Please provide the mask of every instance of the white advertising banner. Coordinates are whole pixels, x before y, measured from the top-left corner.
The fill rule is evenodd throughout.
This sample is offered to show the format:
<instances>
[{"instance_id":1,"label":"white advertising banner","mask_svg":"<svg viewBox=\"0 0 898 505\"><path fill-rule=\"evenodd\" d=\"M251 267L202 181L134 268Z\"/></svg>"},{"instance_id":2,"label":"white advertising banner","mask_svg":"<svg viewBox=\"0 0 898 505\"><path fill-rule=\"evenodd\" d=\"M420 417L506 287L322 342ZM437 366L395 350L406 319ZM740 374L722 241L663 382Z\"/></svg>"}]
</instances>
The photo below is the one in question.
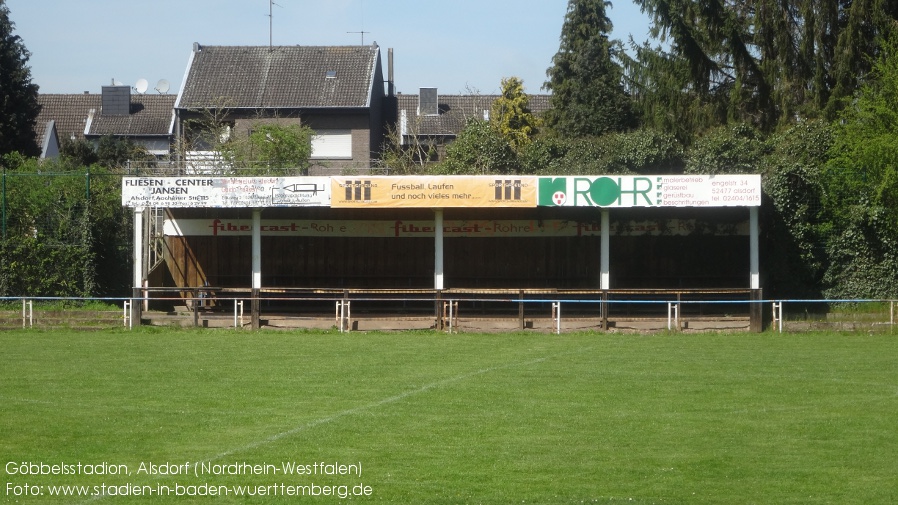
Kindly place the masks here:
<instances>
[{"instance_id":1,"label":"white advertising banner","mask_svg":"<svg viewBox=\"0 0 898 505\"><path fill-rule=\"evenodd\" d=\"M757 174L744 175L691 175L593 176L539 177L538 206L558 206L618 208L633 207L708 207L761 206L761 176Z\"/></svg>"},{"instance_id":2,"label":"white advertising banner","mask_svg":"<svg viewBox=\"0 0 898 505\"><path fill-rule=\"evenodd\" d=\"M122 179L122 206L129 207L208 208L242 208L330 206L331 198L331 185L329 177L127 177Z\"/></svg>"}]
</instances>

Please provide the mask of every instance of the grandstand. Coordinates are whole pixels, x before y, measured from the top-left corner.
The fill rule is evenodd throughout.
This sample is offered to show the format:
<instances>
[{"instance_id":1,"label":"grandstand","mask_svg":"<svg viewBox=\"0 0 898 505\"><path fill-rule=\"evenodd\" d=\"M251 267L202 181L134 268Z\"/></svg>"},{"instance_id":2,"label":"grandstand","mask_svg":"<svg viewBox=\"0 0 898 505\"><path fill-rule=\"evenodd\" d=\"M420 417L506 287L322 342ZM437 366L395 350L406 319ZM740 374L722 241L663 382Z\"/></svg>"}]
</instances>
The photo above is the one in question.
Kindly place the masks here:
<instances>
[{"instance_id":1,"label":"grandstand","mask_svg":"<svg viewBox=\"0 0 898 505\"><path fill-rule=\"evenodd\" d=\"M456 317L509 319L524 329L561 312L566 319L585 318L603 330L643 318L691 317L694 323L710 318L760 331L760 287L757 211L761 195L759 175L525 177L521 176L209 177L129 177L122 180L122 204L135 210L134 298L152 299L152 303L134 305L133 320L140 321L140 309L190 310L197 320L201 314L230 313L245 299L249 323L255 329L274 320L332 320L343 302L351 313L392 321L415 316L440 329L451 323L450 308Z\"/></svg>"}]
</instances>

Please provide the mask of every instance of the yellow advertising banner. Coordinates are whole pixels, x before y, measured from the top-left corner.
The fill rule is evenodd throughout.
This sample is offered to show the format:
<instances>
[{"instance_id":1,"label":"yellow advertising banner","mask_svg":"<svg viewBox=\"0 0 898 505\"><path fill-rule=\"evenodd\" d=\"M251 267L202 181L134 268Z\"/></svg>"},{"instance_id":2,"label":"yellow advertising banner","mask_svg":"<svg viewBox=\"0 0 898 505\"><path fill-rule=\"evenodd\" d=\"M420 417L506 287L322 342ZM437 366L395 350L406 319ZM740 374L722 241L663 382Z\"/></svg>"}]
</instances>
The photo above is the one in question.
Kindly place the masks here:
<instances>
[{"instance_id":1,"label":"yellow advertising banner","mask_svg":"<svg viewBox=\"0 0 898 505\"><path fill-rule=\"evenodd\" d=\"M463 207L537 207L537 178L529 176L381 176L358 177L331 177L331 207L338 208L440 208Z\"/></svg>"}]
</instances>

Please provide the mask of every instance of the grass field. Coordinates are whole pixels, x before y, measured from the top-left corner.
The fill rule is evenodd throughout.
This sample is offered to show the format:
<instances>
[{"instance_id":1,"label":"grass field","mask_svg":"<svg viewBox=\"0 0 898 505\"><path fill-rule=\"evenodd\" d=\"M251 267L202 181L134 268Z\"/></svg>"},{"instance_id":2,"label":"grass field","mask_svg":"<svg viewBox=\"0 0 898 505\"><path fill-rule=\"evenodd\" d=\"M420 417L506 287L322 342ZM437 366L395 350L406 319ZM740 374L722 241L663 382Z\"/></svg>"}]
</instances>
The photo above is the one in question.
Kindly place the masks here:
<instances>
[{"instance_id":1,"label":"grass field","mask_svg":"<svg viewBox=\"0 0 898 505\"><path fill-rule=\"evenodd\" d=\"M5 503L333 503L341 501L412 504L565 504L598 503L659 504L885 504L898 502L898 336L885 334L666 334L662 335L369 333L201 331L143 328L130 332L12 331L0 333L0 453ZM53 497L59 491L105 495ZM195 496L215 492L229 496Z\"/></svg>"}]
</instances>

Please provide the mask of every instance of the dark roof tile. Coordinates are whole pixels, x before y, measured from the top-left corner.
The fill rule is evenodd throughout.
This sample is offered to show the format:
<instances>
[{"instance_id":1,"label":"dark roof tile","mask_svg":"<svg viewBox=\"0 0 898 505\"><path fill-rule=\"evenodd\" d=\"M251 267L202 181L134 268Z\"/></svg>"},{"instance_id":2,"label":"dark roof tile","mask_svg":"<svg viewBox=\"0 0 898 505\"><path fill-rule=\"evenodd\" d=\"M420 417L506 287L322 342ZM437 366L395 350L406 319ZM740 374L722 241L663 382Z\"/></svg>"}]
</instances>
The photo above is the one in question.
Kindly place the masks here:
<instances>
[{"instance_id":1,"label":"dark roof tile","mask_svg":"<svg viewBox=\"0 0 898 505\"><path fill-rule=\"evenodd\" d=\"M98 110L99 114L94 114L90 125L89 135L94 136L110 135L136 137L145 136L168 136L172 134L173 108L176 97L172 95L135 95L131 94L130 114L126 116L106 115Z\"/></svg>"},{"instance_id":2,"label":"dark roof tile","mask_svg":"<svg viewBox=\"0 0 898 505\"><path fill-rule=\"evenodd\" d=\"M87 121L90 111L100 109L101 95L97 94L39 94L38 102L41 106L41 110L37 118L37 125L36 129L39 135L43 137L46 125L50 120L54 120L59 139L83 139ZM43 145L44 138L38 139L39 145Z\"/></svg>"},{"instance_id":3,"label":"dark roof tile","mask_svg":"<svg viewBox=\"0 0 898 505\"><path fill-rule=\"evenodd\" d=\"M378 45L367 46L283 46L271 48L264 46L201 46L193 55L180 99L176 106L180 109L225 107L234 108L369 108L379 57ZM333 77L328 77L328 71L333 71Z\"/></svg>"},{"instance_id":4,"label":"dark roof tile","mask_svg":"<svg viewBox=\"0 0 898 505\"><path fill-rule=\"evenodd\" d=\"M71 139L80 140L85 138L85 130L89 127L88 136L110 135L136 137L145 136L170 136L173 116L174 95L131 95L131 114L127 116L106 116L102 114L102 94L39 94L38 101L42 108L37 120L37 130L41 138L37 139L41 146L44 141L43 136L46 124L51 120L55 121L56 130L60 140Z\"/></svg>"},{"instance_id":5,"label":"dark roof tile","mask_svg":"<svg viewBox=\"0 0 898 505\"><path fill-rule=\"evenodd\" d=\"M489 111L499 95L438 95L439 115L418 115L419 95L410 95L400 94L398 98L398 110L401 118L401 111L405 110L409 133L417 132L418 135L447 136L455 136L463 129L467 121L472 118L484 119L484 111ZM549 95L528 95L530 100L530 110L537 117L549 109Z\"/></svg>"}]
</instances>

